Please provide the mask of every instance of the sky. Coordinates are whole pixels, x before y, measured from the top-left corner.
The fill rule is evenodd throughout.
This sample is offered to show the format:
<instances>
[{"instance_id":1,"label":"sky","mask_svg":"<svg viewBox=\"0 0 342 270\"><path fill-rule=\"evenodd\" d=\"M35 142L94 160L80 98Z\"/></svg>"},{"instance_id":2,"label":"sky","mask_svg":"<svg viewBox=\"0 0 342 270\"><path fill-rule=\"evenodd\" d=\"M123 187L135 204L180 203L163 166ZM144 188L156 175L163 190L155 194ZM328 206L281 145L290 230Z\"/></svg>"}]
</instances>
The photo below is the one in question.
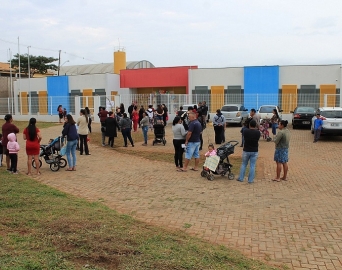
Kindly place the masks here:
<instances>
[{"instance_id":1,"label":"sky","mask_svg":"<svg viewBox=\"0 0 342 270\"><path fill-rule=\"evenodd\" d=\"M0 62L7 62L11 55L18 54L18 46L21 54L39 55L58 58L61 49L61 65L80 65L113 62L113 52L119 49L125 50L127 61L148 60L157 67L182 66L197 66L201 68L213 68L276 65L301 65L342 64L342 0L336 0L210 0L81 0L60 0L56 1L36 0L0 0Z\"/></svg>"}]
</instances>

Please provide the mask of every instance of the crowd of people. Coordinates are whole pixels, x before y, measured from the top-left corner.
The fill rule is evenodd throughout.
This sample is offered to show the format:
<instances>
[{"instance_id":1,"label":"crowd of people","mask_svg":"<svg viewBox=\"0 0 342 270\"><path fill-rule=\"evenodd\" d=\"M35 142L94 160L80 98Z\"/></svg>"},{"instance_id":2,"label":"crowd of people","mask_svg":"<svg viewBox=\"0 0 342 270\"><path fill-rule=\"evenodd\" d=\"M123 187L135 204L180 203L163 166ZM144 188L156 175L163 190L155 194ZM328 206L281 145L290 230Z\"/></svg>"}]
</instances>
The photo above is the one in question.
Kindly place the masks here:
<instances>
[{"instance_id":1,"label":"crowd of people","mask_svg":"<svg viewBox=\"0 0 342 270\"><path fill-rule=\"evenodd\" d=\"M168 110L164 104L158 105L155 110L151 104L146 111L142 104L139 111L135 101L131 103L126 114L124 105L120 104L114 112L108 111L103 107L99 108L98 116L101 122L102 146L114 147L114 138L117 137L118 131L121 131L124 141L124 147L128 146L128 140L133 148L134 144L131 134L132 130L136 133L138 125L142 130L144 140L143 147L148 144L148 130L153 128L155 121L161 121L165 127L168 120ZM187 172L191 158L195 160L194 166L189 170L198 171L200 152L203 146L203 134L208 118L208 108L204 100L193 107L189 106L187 111L183 111L182 107L177 111L172 123L174 154L174 162L178 172ZM90 111L87 107L80 110L80 114L76 121L70 114L64 114L67 110L63 110L64 121L62 136L66 137L66 154L68 165L67 171L76 171L76 150L80 150L80 155L90 155L88 143L88 135L91 131L91 118ZM260 120L255 109L251 109L250 114L241 130L242 163L237 181L244 181L246 169L249 163L248 183L253 183L255 176L255 166L257 161L260 135L259 126ZM275 144L274 160L276 164L276 177L272 180L278 182L282 180L287 181L288 161L288 153L290 137L290 133L287 127L288 122L280 119L275 110L270 121L270 127L272 128L273 140ZM7 170L17 175L18 154L20 147L16 140L19 130L13 123L13 116L7 113L0 137L0 163L2 167L3 153L6 157ZM27 174L32 174L32 159L39 165L40 143L42 139L40 130L36 126L36 119L32 117L23 132L23 138L26 142L25 148L27 156ZM215 144L225 143L226 120L218 108L212 121L215 135ZM206 157L216 155L214 144L210 143ZM40 176L40 168L36 165L36 174ZM317 142L319 135L319 130L314 134ZM317 119L317 129L318 130L321 124ZM108 143L104 142L108 136ZM61 104L58 109L62 108Z\"/></svg>"}]
</instances>

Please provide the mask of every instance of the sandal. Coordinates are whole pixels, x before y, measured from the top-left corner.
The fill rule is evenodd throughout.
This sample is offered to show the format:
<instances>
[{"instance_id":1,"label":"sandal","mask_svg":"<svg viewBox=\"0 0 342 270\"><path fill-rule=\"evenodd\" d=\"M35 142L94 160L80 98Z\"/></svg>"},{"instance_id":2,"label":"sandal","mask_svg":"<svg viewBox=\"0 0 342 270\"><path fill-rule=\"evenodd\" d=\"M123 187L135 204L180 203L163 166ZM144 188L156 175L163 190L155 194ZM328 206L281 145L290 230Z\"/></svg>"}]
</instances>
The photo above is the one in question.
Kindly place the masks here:
<instances>
[{"instance_id":1,"label":"sandal","mask_svg":"<svg viewBox=\"0 0 342 270\"><path fill-rule=\"evenodd\" d=\"M278 182L282 182L281 181L280 179L272 179L272 181Z\"/></svg>"},{"instance_id":2,"label":"sandal","mask_svg":"<svg viewBox=\"0 0 342 270\"><path fill-rule=\"evenodd\" d=\"M65 170L67 171L73 171L73 169L72 168L68 168L68 169Z\"/></svg>"}]
</instances>

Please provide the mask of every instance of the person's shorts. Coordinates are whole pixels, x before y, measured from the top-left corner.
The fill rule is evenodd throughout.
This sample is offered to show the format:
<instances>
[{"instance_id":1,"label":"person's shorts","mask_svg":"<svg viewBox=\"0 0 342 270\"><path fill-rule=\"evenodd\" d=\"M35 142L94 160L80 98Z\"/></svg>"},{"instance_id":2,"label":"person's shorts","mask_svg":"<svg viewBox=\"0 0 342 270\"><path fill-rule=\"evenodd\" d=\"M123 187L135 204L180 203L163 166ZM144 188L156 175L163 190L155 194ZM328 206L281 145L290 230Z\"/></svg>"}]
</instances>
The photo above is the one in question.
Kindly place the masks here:
<instances>
[{"instance_id":1,"label":"person's shorts","mask_svg":"<svg viewBox=\"0 0 342 270\"><path fill-rule=\"evenodd\" d=\"M276 147L274 155L274 161L278 163L287 163L288 161L288 150L287 148L277 149Z\"/></svg>"},{"instance_id":2,"label":"person's shorts","mask_svg":"<svg viewBox=\"0 0 342 270\"><path fill-rule=\"evenodd\" d=\"M62 119L63 119L64 115L63 113L59 113L59 118Z\"/></svg>"},{"instance_id":3,"label":"person's shorts","mask_svg":"<svg viewBox=\"0 0 342 270\"><path fill-rule=\"evenodd\" d=\"M187 146L186 147L185 154L185 158L187 159L191 159L192 157L197 158L199 158L199 152L200 142L188 142Z\"/></svg>"},{"instance_id":4,"label":"person's shorts","mask_svg":"<svg viewBox=\"0 0 342 270\"><path fill-rule=\"evenodd\" d=\"M4 155L8 156L9 154L9 152L7 148L7 144L6 146L3 146L3 155Z\"/></svg>"}]
</instances>

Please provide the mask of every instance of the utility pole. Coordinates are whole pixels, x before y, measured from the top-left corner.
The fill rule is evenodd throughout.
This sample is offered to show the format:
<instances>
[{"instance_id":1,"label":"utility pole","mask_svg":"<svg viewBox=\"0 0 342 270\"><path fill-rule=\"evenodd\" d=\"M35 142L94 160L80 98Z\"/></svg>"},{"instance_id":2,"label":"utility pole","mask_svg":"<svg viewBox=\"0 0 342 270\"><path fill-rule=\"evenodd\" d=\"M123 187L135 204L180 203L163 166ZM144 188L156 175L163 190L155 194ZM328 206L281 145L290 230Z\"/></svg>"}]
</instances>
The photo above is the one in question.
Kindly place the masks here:
<instances>
[{"instance_id":1,"label":"utility pole","mask_svg":"<svg viewBox=\"0 0 342 270\"><path fill-rule=\"evenodd\" d=\"M60 66L61 54L61 50L59 50L59 54L58 65L58 77L60 74Z\"/></svg>"}]
</instances>

